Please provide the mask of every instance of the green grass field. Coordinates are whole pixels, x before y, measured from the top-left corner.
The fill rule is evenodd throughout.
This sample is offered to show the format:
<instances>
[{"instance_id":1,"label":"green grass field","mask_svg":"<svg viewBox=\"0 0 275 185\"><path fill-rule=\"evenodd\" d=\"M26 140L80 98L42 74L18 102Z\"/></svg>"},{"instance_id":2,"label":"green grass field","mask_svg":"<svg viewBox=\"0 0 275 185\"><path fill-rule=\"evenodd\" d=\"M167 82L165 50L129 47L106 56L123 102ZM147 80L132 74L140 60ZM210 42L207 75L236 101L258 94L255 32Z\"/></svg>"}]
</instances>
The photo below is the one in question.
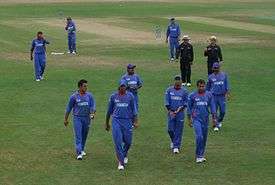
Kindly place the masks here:
<instances>
[{"instance_id":1,"label":"green grass field","mask_svg":"<svg viewBox=\"0 0 275 185\"><path fill-rule=\"evenodd\" d=\"M195 185L199 184L212 185L275 185L275 125L274 85L275 71L275 2L266 0L260 1L254 0L250 1L234 0L211 1L165 2L107 2L35 3L18 4L14 0L10 4L0 0L0 88L0 185L17 184L62 184L66 185L87 184L145 184L151 185L178 184ZM222 132L218 133L209 132L207 151L207 163L198 166L194 161L194 139L193 130L186 125L184 132L182 153L176 156L172 155L169 149L169 139L166 130L166 114L163 104L164 91L172 81L173 76L179 73L179 63L168 64L168 51L164 40L155 40L154 28L160 25L163 35L170 16L178 18L183 32L190 35L195 49L195 60L193 68L193 83L199 78L206 78L206 63L202 55L208 36L216 34L223 49L224 61L223 70L229 74L232 92L232 99L228 105L228 111ZM137 73L143 78L144 86L140 92L140 128L135 131L133 144L129 156L130 163L125 171L118 172L111 135L104 130L104 123L108 97L117 87L118 80L125 71L125 66L129 63L137 64ZM83 77L89 81L89 90L93 92L97 103L97 114L87 141L87 157L82 161L75 160L72 121L68 129L63 127L63 116L69 95L76 89L76 82ZM48 57L45 81L38 83L33 80L33 65L29 58L30 42L40 29L51 42L48 48ZM78 56L53 56L49 54L53 51L62 52L66 50L66 34L64 30L64 17L70 15L75 19L79 29L77 36Z\"/></svg>"}]
</instances>

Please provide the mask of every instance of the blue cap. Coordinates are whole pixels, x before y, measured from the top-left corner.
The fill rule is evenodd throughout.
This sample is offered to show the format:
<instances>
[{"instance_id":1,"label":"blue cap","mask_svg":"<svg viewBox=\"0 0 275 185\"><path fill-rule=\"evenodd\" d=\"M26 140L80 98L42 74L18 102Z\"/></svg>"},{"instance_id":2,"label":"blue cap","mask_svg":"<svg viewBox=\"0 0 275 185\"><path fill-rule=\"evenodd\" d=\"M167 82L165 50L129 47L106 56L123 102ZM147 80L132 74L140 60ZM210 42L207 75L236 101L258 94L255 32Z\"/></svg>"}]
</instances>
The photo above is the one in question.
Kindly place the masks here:
<instances>
[{"instance_id":1,"label":"blue cap","mask_svg":"<svg viewBox=\"0 0 275 185\"><path fill-rule=\"evenodd\" d=\"M219 68L220 66L221 65L217 62L215 62L212 67L215 68Z\"/></svg>"},{"instance_id":2,"label":"blue cap","mask_svg":"<svg viewBox=\"0 0 275 185\"><path fill-rule=\"evenodd\" d=\"M132 64L128 64L127 67L127 69L132 69L136 67L136 66Z\"/></svg>"},{"instance_id":3,"label":"blue cap","mask_svg":"<svg viewBox=\"0 0 275 185\"><path fill-rule=\"evenodd\" d=\"M123 86L127 86L127 84L125 80L121 80L119 83L119 87Z\"/></svg>"}]
</instances>

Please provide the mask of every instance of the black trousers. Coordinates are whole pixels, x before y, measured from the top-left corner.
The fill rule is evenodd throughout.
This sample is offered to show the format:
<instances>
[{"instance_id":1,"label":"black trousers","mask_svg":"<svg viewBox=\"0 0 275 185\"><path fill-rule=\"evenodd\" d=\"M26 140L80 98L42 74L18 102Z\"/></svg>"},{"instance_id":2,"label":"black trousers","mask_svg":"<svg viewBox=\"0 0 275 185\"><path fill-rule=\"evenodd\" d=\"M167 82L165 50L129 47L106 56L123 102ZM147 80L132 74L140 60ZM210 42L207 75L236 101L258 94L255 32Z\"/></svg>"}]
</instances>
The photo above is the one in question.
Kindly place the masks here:
<instances>
[{"instance_id":1,"label":"black trousers","mask_svg":"<svg viewBox=\"0 0 275 185\"><path fill-rule=\"evenodd\" d=\"M214 61L210 60L212 61L207 61L207 63L208 75L211 75L213 72L212 68L214 63L216 62L220 62L215 60Z\"/></svg>"},{"instance_id":2,"label":"black trousers","mask_svg":"<svg viewBox=\"0 0 275 185\"><path fill-rule=\"evenodd\" d=\"M191 66L190 62L184 61L180 61L180 65L181 75L183 83L191 83Z\"/></svg>"}]
</instances>

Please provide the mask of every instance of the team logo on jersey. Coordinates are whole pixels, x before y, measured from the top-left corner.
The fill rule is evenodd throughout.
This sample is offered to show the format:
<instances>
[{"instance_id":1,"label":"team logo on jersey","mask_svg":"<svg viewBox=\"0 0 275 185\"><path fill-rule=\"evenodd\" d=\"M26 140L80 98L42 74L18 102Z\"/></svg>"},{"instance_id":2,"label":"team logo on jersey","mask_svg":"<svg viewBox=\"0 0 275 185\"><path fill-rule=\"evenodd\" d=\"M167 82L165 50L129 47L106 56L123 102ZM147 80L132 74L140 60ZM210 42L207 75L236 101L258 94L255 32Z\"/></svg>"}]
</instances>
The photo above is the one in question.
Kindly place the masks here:
<instances>
[{"instance_id":1,"label":"team logo on jersey","mask_svg":"<svg viewBox=\"0 0 275 185\"><path fill-rule=\"evenodd\" d=\"M128 107L128 103L126 103L120 102L122 103L116 103L116 106L119 107Z\"/></svg>"},{"instance_id":2,"label":"team logo on jersey","mask_svg":"<svg viewBox=\"0 0 275 185\"><path fill-rule=\"evenodd\" d=\"M136 85L138 83L135 81L129 81L128 84L131 85Z\"/></svg>"},{"instance_id":3,"label":"team logo on jersey","mask_svg":"<svg viewBox=\"0 0 275 185\"><path fill-rule=\"evenodd\" d=\"M225 83L222 81L218 81L213 83L216 85L223 85Z\"/></svg>"},{"instance_id":4,"label":"team logo on jersey","mask_svg":"<svg viewBox=\"0 0 275 185\"><path fill-rule=\"evenodd\" d=\"M79 105L77 106L88 106L90 104L87 102L81 102L77 104Z\"/></svg>"},{"instance_id":5,"label":"team logo on jersey","mask_svg":"<svg viewBox=\"0 0 275 185\"><path fill-rule=\"evenodd\" d=\"M82 100L80 99L76 99L76 102L80 102Z\"/></svg>"},{"instance_id":6,"label":"team logo on jersey","mask_svg":"<svg viewBox=\"0 0 275 185\"><path fill-rule=\"evenodd\" d=\"M208 103L204 101L203 101L196 102L196 105L201 106L207 106L208 104Z\"/></svg>"},{"instance_id":7,"label":"team logo on jersey","mask_svg":"<svg viewBox=\"0 0 275 185\"><path fill-rule=\"evenodd\" d=\"M212 81L214 82L218 79L215 78L213 78Z\"/></svg>"},{"instance_id":8,"label":"team logo on jersey","mask_svg":"<svg viewBox=\"0 0 275 185\"><path fill-rule=\"evenodd\" d=\"M114 102L117 103L121 101L119 99L115 99Z\"/></svg>"},{"instance_id":9,"label":"team logo on jersey","mask_svg":"<svg viewBox=\"0 0 275 185\"><path fill-rule=\"evenodd\" d=\"M178 100L178 101L182 100L182 97L178 96L171 96L171 99L174 100Z\"/></svg>"},{"instance_id":10,"label":"team logo on jersey","mask_svg":"<svg viewBox=\"0 0 275 185\"><path fill-rule=\"evenodd\" d=\"M195 98L195 101L200 101L200 98Z\"/></svg>"},{"instance_id":11,"label":"team logo on jersey","mask_svg":"<svg viewBox=\"0 0 275 185\"><path fill-rule=\"evenodd\" d=\"M174 92L170 92L170 95L174 96L175 95Z\"/></svg>"},{"instance_id":12,"label":"team logo on jersey","mask_svg":"<svg viewBox=\"0 0 275 185\"><path fill-rule=\"evenodd\" d=\"M130 81L130 78L126 78L127 81Z\"/></svg>"}]
</instances>

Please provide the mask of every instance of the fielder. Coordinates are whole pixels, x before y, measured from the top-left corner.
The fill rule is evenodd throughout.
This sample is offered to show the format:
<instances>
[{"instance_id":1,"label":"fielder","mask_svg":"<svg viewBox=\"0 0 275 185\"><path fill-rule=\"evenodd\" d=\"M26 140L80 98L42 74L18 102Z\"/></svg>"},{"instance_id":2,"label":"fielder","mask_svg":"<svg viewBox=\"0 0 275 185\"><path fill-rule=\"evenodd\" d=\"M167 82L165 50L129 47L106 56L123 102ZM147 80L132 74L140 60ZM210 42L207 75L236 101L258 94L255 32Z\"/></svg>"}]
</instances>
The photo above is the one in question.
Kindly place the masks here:
<instances>
[{"instance_id":1,"label":"fielder","mask_svg":"<svg viewBox=\"0 0 275 185\"><path fill-rule=\"evenodd\" d=\"M43 34L41 31L37 32L37 38L32 41L32 43L30 53L30 60L33 60L34 57L34 62L35 80L38 82L44 79L44 73L46 65L46 44L50 44L49 43L43 36ZM34 56L33 54L34 52Z\"/></svg>"},{"instance_id":2,"label":"fielder","mask_svg":"<svg viewBox=\"0 0 275 185\"><path fill-rule=\"evenodd\" d=\"M210 42L210 43L204 51L204 56L207 57L207 61L208 75L213 74L212 67L215 62L223 62L223 60L221 48L220 46L215 43L217 43L217 39L216 36L211 36L209 40Z\"/></svg>"},{"instance_id":3,"label":"fielder","mask_svg":"<svg viewBox=\"0 0 275 185\"><path fill-rule=\"evenodd\" d=\"M179 45L180 35L181 37L181 32L179 24L176 23L175 18L171 18L170 21L170 23L167 28L166 37L166 43L168 43L168 39L169 37L170 51L170 62L173 62L175 59L176 49L177 49Z\"/></svg>"},{"instance_id":4,"label":"fielder","mask_svg":"<svg viewBox=\"0 0 275 185\"><path fill-rule=\"evenodd\" d=\"M67 19L67 23L65 29L68 33L68 53L75 54L76 54L76 27L74 22L73 22L71 17L68 17Z\"/></svg>"},{"instance_id":5,"label":"fielder","mask_svg":"<svg viewBox=\"0 0 275 185\"><path fill-rule=\"evenodd\" d=\"M214 126L216 126L216 110L214 101L213 97L211 93L205 90L205 81L203 80L198 80L197 83L197 91L195 91L189 95L188 100L187 113L189 121L189 126L194 128L195 135L196 139L196 152L195 150L196 157L196 161L197 163L201 163L206 161L205 155L205 151L207 139L208 132L209 116L209 108L212 115L213 125Z\"/></svg>"},{"instance_id":6,"label":"fielder","mask_svg":"<svg viewBox=\"0 0 275 185\"><path fill-rule=\"evenodd\" d=\"M179 153L179 149L181 148L181 144L183 132L184 124L184 110L187 106L188 92L183 86L182 88L182 81L180 76L177 76L173 79L175 80L174 84L175 85L168 88L165 93L165 105L168 111L167 118L168 116L168 133L170 137L171 141L171 142L170 146L173 151L174 155L175 154Z\"/></svg>"},{"instance_id":7,"label":"fielder","mask_svg":"<svg viewBox=\"0 0 275 185\"><path fill-rule=\"evenodd\" d=\"M106 116L106 131L110 131L110 123L109 125L110 116L112 116L112 130L113 140L118 161L118 170L124 170L125 166L128 162L128 151L132 143L133 127L137 128L138 126L137 111L135 102L134 97L131 92L126 91L127 85L125 81L121 81L119 85L118 92L113 93L110 97L109 101L108 110Z\"/></svg>"},{"instance_id":8,"label":"fielder","mask_svg":"<svg viewBox=\"0 0 275 185\"><path fill-rule=\"evenodd\" d=\"M219 130L222 126L222 122L224 118L226 111L226 99L230 99L229 86L228 78L226 73L220 71L220 64L218 63L214 63L213 66L213 72L208 78L207 87L206 89L212 93L216 107L217 121L217 125L214 129L214 131L219 131ZM218 111L219 109L219 113L218 115Z\"/></svg>"},{"instance_id":9,"label":"fielder","mask_svg":"<svg viewBox=\"0 0 275 185\"><path fill-rule=\"evenodd\" d=\"M69 102L66 109L64 121L64 124L67 128L68 122L68 118L71 111L73 108L73 116L75 139L75 147L77 156L77 160L82 160L83 156L87 155L86 154L84 150L86 141L91 123L91 119L94 119L94 117L96 110L96 105L92 93L88 92L87 91L88 82L83 79L78 82L78 91L77 91L70 96Z\"/></svg>"},{"instance_id":10,"label":"fielder","mask_svg":"<svg viewBox=\"0 0 275 185\"><path fill-rule=\"evenodd\" d=\"M127 73L122 76L120 80L121 81L125 81L127 85L127 90L133 94L134 96L135 101L137 110L139 110L139 105L138 90L142 87L143 83L143 82L139 76L140 75L135 74L135 72L134 70L136 66L132 64L128 64L127 67Z\"/></svg>"}]
</instances>

